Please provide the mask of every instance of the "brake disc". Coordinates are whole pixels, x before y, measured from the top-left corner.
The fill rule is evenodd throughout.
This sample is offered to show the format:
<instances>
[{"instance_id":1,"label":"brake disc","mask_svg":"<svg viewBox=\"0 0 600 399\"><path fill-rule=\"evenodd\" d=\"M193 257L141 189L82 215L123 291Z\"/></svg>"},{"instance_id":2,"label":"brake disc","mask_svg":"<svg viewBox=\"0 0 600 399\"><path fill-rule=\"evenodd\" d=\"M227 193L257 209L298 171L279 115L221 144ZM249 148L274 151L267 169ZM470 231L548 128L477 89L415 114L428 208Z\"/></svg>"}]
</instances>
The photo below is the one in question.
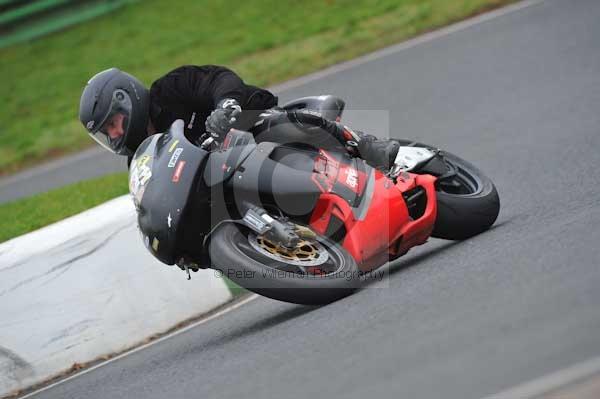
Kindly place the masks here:
<instances>
[{"instance_id":1,"label":"brake disc","mask_svg":"<svg viewBox=\"0 0 600 399\"><path fill-rule=\"evenodd\" d=\"M317 266L326 262L329 258L329 254L323 245L315 241L301 240L296 247L292 249L288 249L278 245L268 240L262 236L258 236L251 233L248 237L249 243L256 251L265 256L283 263L299 266Z\"/></svg>"}]
</instances>

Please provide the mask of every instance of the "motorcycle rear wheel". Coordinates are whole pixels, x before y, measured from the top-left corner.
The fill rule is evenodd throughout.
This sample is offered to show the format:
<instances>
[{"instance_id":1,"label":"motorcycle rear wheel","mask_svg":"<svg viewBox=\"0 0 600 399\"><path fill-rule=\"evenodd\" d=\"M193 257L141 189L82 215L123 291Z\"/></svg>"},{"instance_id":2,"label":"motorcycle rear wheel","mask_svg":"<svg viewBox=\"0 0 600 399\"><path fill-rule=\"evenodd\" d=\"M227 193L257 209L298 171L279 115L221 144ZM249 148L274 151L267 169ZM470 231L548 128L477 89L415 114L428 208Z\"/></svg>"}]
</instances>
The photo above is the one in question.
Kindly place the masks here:
<instances>
[{"instance_id":1,"label":"motorcycle rear wheel","mask_svg":"<svg viewBox=\"0 0 600 399\"><path fill-rule=\"evenodd\" d=\"M342 247L325 237L317 235L317 248L327 251L325 263L318 266L300 267L292 263L288 263L284 257L278 259L271 255L267 255L256 248L256 235L244 226L232 223L226 223L218 228L211 236L209 247L213 268L239 285L263 296L287 302L309 305L318 305L330 303L353 293L359 286L359 269L353 257Z\"/></svg>"},{"instance_id":2,"label":"motorcycle rear wheel","mask_svg":"<svg viewBox=\"0 0 600 399\"><path fill-rule=\"evenodd\" d=\"M444 152L444 156L447 162L457 169L457 176L453 177L454 187L440 183L436 192L438 205L438 211L432 236L439 238L451 240L462 240L481 233L489 229L496 220L499 213L500 203L497 190L492 181L473 165L451 153Z\"/></svg>"},{"instance_id":3,"label":"motorcycle rear wheel","mask_svg":"<svg viewBox=\"0 0 600 399\"><path fill-rule=\"evenodd\" d=\"M431 236L438 238L450 240L463 240L488 230L497 219L500 208L500 202L497 190L491 179L469 162L447 151L442 151L442 155L446 163L451 165L456 171L456 175L440 181L436 182L437 210L436 222ZM404 146L409 145L428 148L435 150L435 147L421 143L417 143L406 140L397 140Z\"/></svg>"}]
</instances>

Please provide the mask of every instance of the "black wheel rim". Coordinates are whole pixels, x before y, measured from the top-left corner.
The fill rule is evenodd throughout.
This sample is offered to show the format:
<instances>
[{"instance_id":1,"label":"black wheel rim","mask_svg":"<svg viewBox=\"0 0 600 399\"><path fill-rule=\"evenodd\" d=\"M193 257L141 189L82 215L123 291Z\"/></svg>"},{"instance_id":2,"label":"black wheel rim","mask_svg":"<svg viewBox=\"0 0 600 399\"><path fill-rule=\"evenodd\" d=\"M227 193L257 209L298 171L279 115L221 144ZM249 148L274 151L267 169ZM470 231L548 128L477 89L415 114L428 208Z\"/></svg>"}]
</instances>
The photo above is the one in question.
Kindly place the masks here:
<instances>
[{"instance_id":1,"label":"black wheel rim","mask_svg":"<svg viewBox=\"0 0 600 399\"><path fill-rule=\"evenodd\" d=\"M470 172L469 170L453 161L445 159L446 163L452 168L454 173L447 177L439 179L437 185L438 191L445 192L443 193L459 196L471 196L479 193L482 189L482 182L475 174Z\"/></svg>"}]
</instances>

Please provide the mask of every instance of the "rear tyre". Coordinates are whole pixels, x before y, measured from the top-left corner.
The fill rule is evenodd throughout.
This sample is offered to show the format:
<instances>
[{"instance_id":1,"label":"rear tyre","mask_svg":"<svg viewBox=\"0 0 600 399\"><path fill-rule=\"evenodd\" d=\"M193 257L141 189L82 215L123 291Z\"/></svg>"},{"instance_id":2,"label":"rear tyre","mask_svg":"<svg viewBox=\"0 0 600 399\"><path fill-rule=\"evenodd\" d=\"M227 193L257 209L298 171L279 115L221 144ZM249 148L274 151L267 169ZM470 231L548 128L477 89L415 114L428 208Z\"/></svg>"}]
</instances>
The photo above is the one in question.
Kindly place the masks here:
<instances>
[{"instance_id":1,"label":"rear tyre","mask_svg":"<svg viewBox=\"0 0 600 399\"><path fill-rule=\"evenodd\" d=\"M490 228L496 220L499 213L500 203L497 190L491 180L472 164L452 154L445 152L444 156L447 162L457 169L457 175L453 180L451 185L440 182L436 193L438 204L437 217L432 236L439 238L453 240L462 240L481 233Z\"/></svg>"},{"instance_id":2,"label":"rear tyre","mask_svg":"<svg viewBox=\"0 0 600 399\"><path fill-rule=\"evenodd\" d=\"M260 249L256 244L262 240L246 227L231 223L227 223L218 228L211 236L209 250L214 268L239 285L260 295L279 300L298 304L317 305L329 303L349 295L359 287L359 270L355 261L347 251L336 243L323 236L317 236L317 243L311 250L326 251L326 261L316 266L297 265L303 262L298 260L294 264Z\"/></svg>"},{"instance_id":3,"label":"rear tyre","mask_svg":"<svg viewBox=\"0 0 600 399\"><path fill-rule=\"evenodd\" d=\"M462 240L481 233L491 227L496 220L500 209L500 202L497 190L491 180L475 166L461 158L446 151L442 151L443 158L448 165L456 171L455 175L445 179L441 179L436 182L437 210L437 217L431 237L452 240ZM435 149L435 147L419 143L415 143L404 140L398 140L403 145L411 145Z\"/></svg>"}]
</instances>

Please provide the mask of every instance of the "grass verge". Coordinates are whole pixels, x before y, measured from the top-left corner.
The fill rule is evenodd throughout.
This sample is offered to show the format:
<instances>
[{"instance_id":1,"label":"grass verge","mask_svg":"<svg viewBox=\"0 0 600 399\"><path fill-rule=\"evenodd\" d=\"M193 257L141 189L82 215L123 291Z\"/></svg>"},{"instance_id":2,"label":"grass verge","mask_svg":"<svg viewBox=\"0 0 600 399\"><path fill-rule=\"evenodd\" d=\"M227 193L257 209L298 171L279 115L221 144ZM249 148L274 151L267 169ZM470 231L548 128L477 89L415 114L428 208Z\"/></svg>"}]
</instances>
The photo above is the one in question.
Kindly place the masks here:
<instances>
[{"instance_id":1,"label":"grass verge","mask_svg":"<svg viewBox=\"0 0 600 399\"><path fill-rule=\"evenodd\" d=\"M128 184L126 173L117 173L94 179L77 183L32 196L28 198L7 203L0 205L0 218L3 222L0 231L0 242L29 232L71 216L128 192Z\"/></svg>"},{"instance_id":2,"label":"grass verge","mask_svg":"<svg viewBox=\"0 0 600 399\"><path fill-rule=\"evenodd\" d=\"M192 0L182 0L175 6L170 2L150 0L126 6L113 13L38 40L0 50L0 76L4 77L0 90L3 105L0 110L0 174L12 173L30 165L92 145L77 119L79 97L86 80L101 69L116 66L132 73L148 84L172 68L184 64L224 64L234 69L250 83L260 85L273 84L336 63L515 0L309 0L302 2L271 0L254 0L243 2L200 2Z\"/></svg>"},{"instance_id":3,"label":"grass verge","mask_svg":"<svg viewBox=\"0 0 600 399\"><path fill-rule=\"evenodd\" d=\"M224 282L227 286L233 296L233 297L237 297L243 294L249 293L249 291L242 287L238 285L237 284L226 277L222 277L222 278Z\"/></svg>"}]
</instances>

